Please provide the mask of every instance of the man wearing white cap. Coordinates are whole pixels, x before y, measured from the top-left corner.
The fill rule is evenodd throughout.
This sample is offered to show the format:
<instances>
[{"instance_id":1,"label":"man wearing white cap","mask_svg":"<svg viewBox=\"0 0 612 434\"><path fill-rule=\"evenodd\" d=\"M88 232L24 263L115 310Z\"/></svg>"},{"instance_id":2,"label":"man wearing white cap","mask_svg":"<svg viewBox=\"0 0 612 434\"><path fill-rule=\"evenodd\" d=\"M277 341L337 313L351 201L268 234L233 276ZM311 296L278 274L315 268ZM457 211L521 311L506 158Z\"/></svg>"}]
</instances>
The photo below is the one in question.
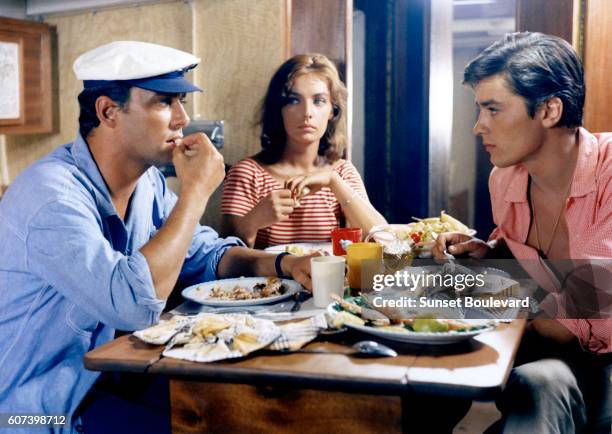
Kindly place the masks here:
<instances>
[{"instance_id":1,"label":"man wearing white cap","mask_svg":"<svg viewBox=\"0 0 612 434\"><path fill-rule=\"evenodd\" d=\"M79 97L80 108L80 132L74 142L60 147L28 168L14 182L0 203L0 414L24 414L67 415L69 423L76 409L99 375L83 368L82 357L88 351L113 339L115 329L136 331L156 323L174 286L240 275L290 275L309 288L309 257L276 256L248 249L236 238L221 239L212 229L198 225L208 200L224 177L223 159L203 133L182 137L182 129L190 122L183 106L185 93L201 90L184 79L185 72L197 65L199 59L185 52L153 44L125 41L103 45L78 57L73 69L85 86ZM172 162L183 187L178 198L167 188L163 175L154 166ZM55 426L52 430L75 429L76 421L71 428Z\"/></svg>"}]
</instances>

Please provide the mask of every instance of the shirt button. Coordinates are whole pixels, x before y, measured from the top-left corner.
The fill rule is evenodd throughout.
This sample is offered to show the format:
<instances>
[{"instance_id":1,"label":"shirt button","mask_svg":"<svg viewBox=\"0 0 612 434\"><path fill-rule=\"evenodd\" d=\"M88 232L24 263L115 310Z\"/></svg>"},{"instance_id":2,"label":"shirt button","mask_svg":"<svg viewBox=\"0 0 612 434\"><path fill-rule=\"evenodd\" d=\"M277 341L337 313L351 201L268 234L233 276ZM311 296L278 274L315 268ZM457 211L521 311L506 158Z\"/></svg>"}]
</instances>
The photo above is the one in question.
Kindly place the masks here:
<instances>
[{"instance_id":1,"label":"shirt button","mask_svg":"<svg viewBox=\"0 0 612 434\"><path fill-rule=\"evenodd\" d=\"M85 431L83 425L79 424L78 423L75 427L75 430L79 433L84 433Z\"/></svg>"}]
</instances>

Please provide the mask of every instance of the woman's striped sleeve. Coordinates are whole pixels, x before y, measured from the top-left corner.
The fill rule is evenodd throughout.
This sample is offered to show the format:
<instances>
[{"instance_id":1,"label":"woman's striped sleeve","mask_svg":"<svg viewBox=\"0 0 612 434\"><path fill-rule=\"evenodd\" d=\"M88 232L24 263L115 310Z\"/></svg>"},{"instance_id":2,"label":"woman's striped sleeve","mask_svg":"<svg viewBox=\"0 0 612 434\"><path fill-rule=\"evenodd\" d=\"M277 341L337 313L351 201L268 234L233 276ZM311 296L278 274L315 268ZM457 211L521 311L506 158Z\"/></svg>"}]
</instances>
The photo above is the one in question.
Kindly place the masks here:
<instances>
[{"instance_id":1,"label":"woman's striped sleeve","mask_svg":"<svg viewBox=\"0 0 612 434\"><path fill-rule=\"evenodd\" d=\"M261 175L255 163L249 159L244 159L232 166L227 175L223 187L223 193L221 203L221 214L226 214L244 217L258 202L258 192L260 188L261 179Z\"/></svg>"},{"instance_id":2,"label":"woman's striped sleeve","mask_svg":"<svg viewBox=\"0 0 612 434\"><path fill-rule=\"evenodd\" d=\"M345 180L349 186L361 196L365 200L369 201L367 193L362 179L359 173L356 168L352 163L348 161L343 161L336 169L343 180Z\"/></svg>"}]
</instances>

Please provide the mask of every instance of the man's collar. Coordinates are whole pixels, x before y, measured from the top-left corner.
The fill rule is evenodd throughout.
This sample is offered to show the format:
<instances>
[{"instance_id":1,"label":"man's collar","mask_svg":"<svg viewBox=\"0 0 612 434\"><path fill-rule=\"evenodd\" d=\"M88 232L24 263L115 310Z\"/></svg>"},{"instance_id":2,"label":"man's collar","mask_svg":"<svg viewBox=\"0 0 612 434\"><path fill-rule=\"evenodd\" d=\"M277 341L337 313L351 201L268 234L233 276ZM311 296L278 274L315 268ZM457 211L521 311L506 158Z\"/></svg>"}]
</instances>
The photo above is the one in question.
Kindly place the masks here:
<instances>
[{"instance_id":1,"label":"man's collar","mask_svg":"<svg viewBox=\"0 0 612 434\"><path fill-rule=\"evenodd\" d=\"M598 159L598 152L597 139L584 128L579 128L578 135L579 144L578 155L569 197L579 197L584 196L593 191L597 190L595 178Z\"/></svg>"},{"instance_id":2,"label":"man's collar","mask_svg":"<svg viewBox=\"0 0 612 434\"><path fill-rule=\"evenodd\" d=\"M508 202L527 202L527 192L529 175L527 170L521 165L517 165L513 167L514 171L514 175L511 182L509 184L504 196L504 200Z\"/></svg>"},{"instance_id":3,"label":"man's collar","mask_svg":"<svg viewBox=\"0 0 612 434\"><path fill-rule=\"evenodd\" d=\"M73 157L76 165L83 174L90 180L94 187L96 201L103 217L106 217L117 214L114 206L112 202L109 190L92 155L88 145L84 138L79 133L73 143L71 151Z\"/></svg>"}]
</instances>

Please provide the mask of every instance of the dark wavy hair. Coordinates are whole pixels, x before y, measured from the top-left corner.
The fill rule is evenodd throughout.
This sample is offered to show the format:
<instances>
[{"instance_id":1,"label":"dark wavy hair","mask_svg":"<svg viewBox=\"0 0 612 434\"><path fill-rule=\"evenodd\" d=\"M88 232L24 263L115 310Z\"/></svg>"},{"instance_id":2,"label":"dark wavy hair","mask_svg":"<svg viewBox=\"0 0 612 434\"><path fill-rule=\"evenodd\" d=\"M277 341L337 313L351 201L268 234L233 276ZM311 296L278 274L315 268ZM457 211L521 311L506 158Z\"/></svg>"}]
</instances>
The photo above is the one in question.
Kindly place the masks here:
<instances>
[{"instance_id":1,"label":"dark wavy hair","mask_svg":"<svg viewBox=\"0 0 612 434\"><path fill-rule=\"evenodd\" d=\"M267 164L273 164L279 162L286 146L286 133L283 122L282 109L286 104L295 79L303 74L314 73L326 81L328 85L333 109L333 117L328 123L327 129L319 144L318 154L322 160L328 163L332 163L344 157L346 145L346 113L347 89L340 79L336 66L325 55L313 53L297 55L291 58L281 65L272 77L265 96L261 104L259 124L261 125L261 141L262 151L256 156L259 160Z\"/></svg>"},{"instance_id":2,"label":"dark wavy hair","mask_svg":"<svg viewBox=\"0 0 612 434\"><path fill-rule=\"evenodd\" d=\"M486 78L500 74L505 78L511 90L525 100L529 116L533 118L538 108L551 97L558 97L563 103L562 117L555 127L575 128L582 125L585 90L583 67L577 54L570 44L561 38L540 33L507 33L504 38L492 44L465 67L463 83L473 87Z\"/></svg>"},{"instance_id":3,"label":"dark wavy hair","mask_svg":"<svg viewBox=\"0 0 612 434\"><path fill-rule=\"evenodd\" d=\"M96 113L96 100L101 96L107 96L117 103L123 111L127 111L128 106L131 86L124 85L114 82L104 86L90 88L86 88L79 94L78 99L80 107L79 124L79 131L84 140L86 139L93 129L99 126L100 122Z\"/></svg>"}]
</instances>

